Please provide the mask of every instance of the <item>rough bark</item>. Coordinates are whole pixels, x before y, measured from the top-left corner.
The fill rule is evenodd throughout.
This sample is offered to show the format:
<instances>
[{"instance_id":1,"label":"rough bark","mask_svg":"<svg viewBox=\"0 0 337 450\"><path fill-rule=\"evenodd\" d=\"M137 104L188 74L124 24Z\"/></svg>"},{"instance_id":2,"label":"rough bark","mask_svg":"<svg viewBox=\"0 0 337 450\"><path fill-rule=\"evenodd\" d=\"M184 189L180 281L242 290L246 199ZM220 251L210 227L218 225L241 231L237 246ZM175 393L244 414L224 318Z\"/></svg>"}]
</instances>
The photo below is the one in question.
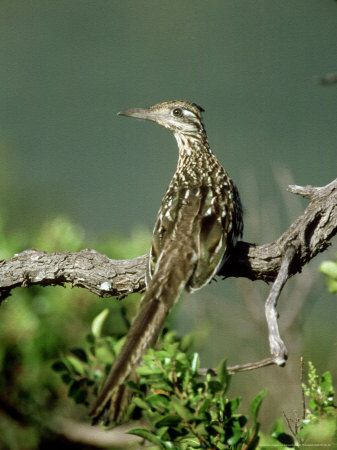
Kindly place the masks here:
<instances>
[{"instance_id":1,"label":"rough bark","mask_svg":"<svg viewBox=\"0 0 337 450\"><path fill-rule=\"evenodd\" d=\"M88 290L101 297L107 297L116 296L120 299L133 292L139 292L145 289L145 275L147 260L147 254L128 260L113 260L91 249L85 249L79 252L72 253L68 252L50 253L34 249L29 249L13 256L10 260L0 260L0 301L8 297L13 289L19 287L62 285L69 283L72 287L77 286ZM281 262L286 250L291 246L295 249L295 256L289 269L289 275L292 276L301 271L302 267L320 252L324 251L330 244L330 240L337 232L337 179L323 187L311 187L289 186L289 191L311 200L306 209L277 240L269 244L257 245L241 241L237 246L231 257L219 274L225 277L244 277L254 280L274 281L280 270Z\"/></svg>"}]
</instances>

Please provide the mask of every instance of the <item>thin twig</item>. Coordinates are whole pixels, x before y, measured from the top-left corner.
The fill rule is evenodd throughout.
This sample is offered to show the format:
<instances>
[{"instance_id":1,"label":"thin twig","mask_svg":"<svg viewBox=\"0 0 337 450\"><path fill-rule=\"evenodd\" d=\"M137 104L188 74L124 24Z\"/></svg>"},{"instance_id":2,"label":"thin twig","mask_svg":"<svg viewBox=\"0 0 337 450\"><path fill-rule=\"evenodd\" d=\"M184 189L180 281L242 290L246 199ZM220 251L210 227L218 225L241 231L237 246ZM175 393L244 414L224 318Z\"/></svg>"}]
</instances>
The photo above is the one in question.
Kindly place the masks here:
<instances>
[{"instance_id":1,"label":"thin twig","mask_svg":"<svg viewBox=\"0 0 337 450\"><path fill-rule=\"evenodd\" d=\"M306 418L306 411L305 398L305 394L303 386L303 364L304 366L303 360L303 356L301 356L300 359L300 380L302 399L302 420L305 420Z\"/></svg>"},{"instance_id":2,"label":"thin twig","mask_svg":"<svg viewBox=\"0 0 337 450\"><path fill-rule=\"evenodd\" d=\"M248 371L258 369L262 367L264 367L275 364L275 362L274 358L270 357L253 363L248 363L240 365L229 366L228 365L227 370L229 374L235 374L233 373ZM197 371L199 375L204 376L210 372L213 376L217 375L217 369L215 368L210 369L206 368L201 368Z\"/></svg>"},{"instance_id":3,"label":"thin twig","mask_svg":"<svg viewBox=\"0 0 337 450\"><path fill-rule=\"evenodd\" d=\"M283 415L287 423L289 429L292 435L296 438L296 432L293 428L289 419L283 410Z\"/></svg>"},{"instance_id":4,"label":"thin twig","mask_svg":"<svg viewBox=\"0 0 337 450\"><path fill-rule=\"evenodd\" d=\"M305 198L311 199L316 192L318 188L310 186L303 186L293 185L289 185L287 189L287 191L297 195L299 195Z\"/></svg>"},{"instance_id":5,"label":"thin twig","mask_svg":"<svg viewBox=\"0 0 337 450\"><path fill-rule=\"evenodd\" d=\"M280 336L277 321L277 313L276 308L278 299L283 288L289 277L289 268L296 253L296 249L293 245L288 247L282 261L280 270L278 275L272 286L265 304L265 313L267 321L269 336L270 351L275 361L275 363L281 366L285 364L287 357L287 350Z\"/></svg>"}]
</instances>

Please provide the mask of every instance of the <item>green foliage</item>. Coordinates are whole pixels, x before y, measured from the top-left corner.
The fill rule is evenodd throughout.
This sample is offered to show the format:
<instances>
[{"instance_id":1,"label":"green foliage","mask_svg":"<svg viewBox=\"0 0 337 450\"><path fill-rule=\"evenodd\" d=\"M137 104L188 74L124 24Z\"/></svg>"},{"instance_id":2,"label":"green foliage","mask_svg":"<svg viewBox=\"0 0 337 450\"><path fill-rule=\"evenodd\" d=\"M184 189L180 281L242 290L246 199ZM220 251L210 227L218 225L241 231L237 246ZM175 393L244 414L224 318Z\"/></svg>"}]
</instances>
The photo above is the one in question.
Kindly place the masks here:
<instances>
[{"instance_id":1,"label":"green foliage","mask_svg":"<svg viewBox=\"0 0 337 450\"><path fill-rule=\"evenodd\" d=\"M248 417L237 412L242 400L238 398L230 399L226 395L229 387L230 377L227 371L225 361L220 364L215 375L210 372L201 380L198 374L199 358L196 353L191 354L185 350L182 342L176 339L173 333L167 333L164 338L160 350L149 350L144 357L143 365L136 370L140 378L139 384L129 383L138 395L134 397L133 404L140 408L146 421L147 428L140 428L132 429L129 433L137 435L156 445L156 448L167 449L212 448L216 449L237 448L256 448L259 439L258 434L259 425L257 421L257 414L265 393L263 390L251 403L251 415L253 422L252 428L247 425Z\"/></svg>"},{"instance_id":2,"label":"green foliage","mask_svg":"<svg viewBox=\"0 0 337 450\"><path fill-rule=\"evenodd\" d=\"M276 445L276 443L283 444L284 448L310 448L318 446L337 446L337 409L334 403L334 392L331 374L327 372L320 376L317 373L315 368L310 361L308 364L308 384L302 384L303 393L307 399L307 408L304 412L305 419L298 420L294 430L291 430L293 436L289 435L285 430L282 419L277 420L272 428L270 437L266 436L261 436L261 446Z\"/></svg>"},{"instance_id":3,"label":"green foliage","mask_svg":"<svg viewBox=\"0 0 337 450\"><path fill-rule=\"evenodd\" d=\"M326 275L326 282L331 293L337 293L337 260L336 262L330 261L326 261L322 263L320 267L320 271Z\"/></svg>"},{"instance_id":4,"label":"green foliage","mask_svg":"<svg viewBox=\"0 0 337 450\"><path fill-rule=\"evenodd\" d=\"M257 420L258 412L266 392L259 393L251 404L251 414L252 426L248 427L248 417L238 412L241 401L239 398L229 399L227 395L231 376L227 372L225 360L220 364L215 375L211 372L203 377L198 376L199 362L198 354L189 352L191 341L189 336L179 340L172 331L163 336L158 350L150 349L144 357L143 363L137 370L139 382L127 381L128 386L135 392L128 414L132 417L141 413L147 427L132 429L130 433L140 436L160 449L214 448L218 449L235 448L257 448L259 425ZM101 330L107 314L104 310L93 321L91 334L87 336L87 342L84 349L76 348L53 365L53 369L61 375L62 379L68 386L68 395L77 403L87 404L88 396L95 395L122 345L125 338L101 337Z\"/></svg>"},{"instance_id":5,"label":"green foliage","mask_svg":"<svg viewBox=\"0 0 337 450\"><path fill-rule=\"evenodd\" d=\"M279 419L277 419L274 424L271 431L271 438L273 439L264 438L263 442L266 443L266 440L268 440L269 444L279 445L281 444L286 447L293 447L295 443L295 438L290 435L286 432L284 425L283 420Z\"/></svg>"},{"instance_id":6,"label":"green foliage","mask_svg":"<svg viewBox=\"0 0 337 450\"><path fill-rule=\"evenodd\" d=\"M59 359L53 363L52 369L60 374L62 381L68 386L68 396L74 400L76 404L83 404L89 407L89 398L93 399L109 370L125 339L111 336L101 336L101 332L109 309L105 309L94 318L91 327L92 332L86 336L86 341L83 347L79 347L73 348Z\"/></svg>"},{"instance_id":7,"label":"green foliage","mask_svg":"<svg viewBox=\"0 0 337 450\"><path fill-rule=\"evenodd\" d=\"M314 443L337 443L337 411L333 401L334 393L331 376L328 371L319 378L313 365L309 362L308 386L303 385L304 394L308 397L308 407L305 420L298 421L300 428L291 437L280 418L276 421L269 435L261 434L258 415L266 390L261 391L251 402L249 416L239 412L241 398L231 399L227 396L231 378L227 371L225 360L220 363L215 374L211 369L204 377L199 375L199 355L190 351L192 341L191 336L186 336L182 339L177 339L174 332L167 332L159 342L158 349L149 349L143 359L143 364L137 368L138 382L128 381L128 385L135 393L128 412L128 418L137 417L141 414L145 427L131 429L129 433L139 436L152 445L153 449L167 449L182 450L196 448L233 449L250 449L277 446L288 448ZM124 341L123 338L101 336L101 331L107 316L107 310L103 310L92 322L92 333L88 335L85 347L72 349L68 355L53 364L53 369L61 375L63 380L68 386L68 395L77 403L88 405L88 398L96 395Z\"/></svg>"},{"instance_id":8,"label":"green foliage","mask_svg":"<svg viewBox=\"0 0 337 450\"><path fill-rule=\"evenodd\" d=\"M308 407L306 411L305 418L302 422L301 430L297 435L301 442L307 444L337 444L337 408L334 404L334 392L331 375L328 371L319 377L313 364L309 361L308 384L303 384L302 388L306 397L308 398Z\"/></svg>"}]
</instances>

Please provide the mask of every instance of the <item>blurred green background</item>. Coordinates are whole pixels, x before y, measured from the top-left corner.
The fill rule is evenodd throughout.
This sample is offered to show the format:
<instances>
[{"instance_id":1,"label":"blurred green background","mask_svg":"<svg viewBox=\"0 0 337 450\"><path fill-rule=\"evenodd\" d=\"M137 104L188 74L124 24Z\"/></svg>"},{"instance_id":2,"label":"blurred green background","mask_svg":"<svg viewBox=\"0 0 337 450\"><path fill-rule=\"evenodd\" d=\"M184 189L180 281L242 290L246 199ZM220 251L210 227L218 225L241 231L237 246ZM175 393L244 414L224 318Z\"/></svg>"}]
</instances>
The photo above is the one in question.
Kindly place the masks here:
<instances>
[{"instance_id":1,"label":"blurred green background","mask_svg":"<svg viewBox=\"0 0 337 450\"><path fill-rule=\"evenodd\" d=\"M130 107L146 107L165 100L184 99L196 102L205 108L204 117L211 147L238 185L245 208L245 240L262 243L275 239L305 207L306 201L285 193L288 183L324 185L336 177L337 158L336 143L336 86L325 87L317 84L316 77L336 70L337 4L331 0L268 0L250 1L160 0L95 0L0 0L0 197L3 229L0 259L31 246L49 250L73 250L91 246L114 257L131 257L146 252L150 244L151 231L161 199L175 168L177 157L176 142L167 130L144 122L115 117L118 111ZM318 369L336 371L336 303L317 271L321 260L335 257L336 242L331 250L315 260L289 284L280 301L281 331L290 352L290 361L285 369L270 367L253 374L239 374L233 381L233 392L247 393L247 401L266 385L269 392L263 407L266 426L285 411L292 420L300 414L299 355L313 361ZM263 313L263 304L268 288L261 283L251 283L246 280L229 280L211 286L192 296L187 295L172 314L171 323L181 332L196 332L196 348L201 354L203 365L213 366L227 354L231 365L266 357L268 353L267 334ZM47 357L44 377L49 378L49 362L68 347L83 341L91 320L107 304L116 309L114 300L100 300L81 291L34 288L31 292L17 291L1 309L1 353L3 365L8 356L28 369L19 345L35 346L37 367L41 358ZM46 345L47 336L52 341L45 356L39 342ZM39 399L39 408L46 408L47 400ZM12 376L10 370L2 380L7 383ZM61 333L62 344L55 338ZM117 322L110 318L110 328ZM68 331L60 333L59 326Z\"/></svg>"}]
</instances>

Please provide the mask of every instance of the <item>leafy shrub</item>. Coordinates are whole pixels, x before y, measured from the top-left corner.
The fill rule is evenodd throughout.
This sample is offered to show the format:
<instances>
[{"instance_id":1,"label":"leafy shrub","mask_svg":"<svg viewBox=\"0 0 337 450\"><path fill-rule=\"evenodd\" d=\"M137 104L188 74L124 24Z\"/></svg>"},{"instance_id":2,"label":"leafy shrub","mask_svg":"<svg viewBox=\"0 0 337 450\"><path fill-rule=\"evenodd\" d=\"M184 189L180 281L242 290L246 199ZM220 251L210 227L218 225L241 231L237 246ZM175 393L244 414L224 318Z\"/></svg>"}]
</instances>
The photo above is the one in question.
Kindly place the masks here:
<instances>
[{"instance_id":1,"label":"leafy shrub","mask_svg":"<svg viewBox=\"0 0 337 450\"><path fill-rule=\"evenodd\" d=\"M202 377L198 374L199 364L199 355L189 351L191 340L190 335L178 340L173 332L168 332L163 336L158 350L150 349L144 357L143 364L136 370L140 379L137 383L130 381L126 382L135 393L128 412L128 417L138 417L141 412L146 427L133 429L129 432L142 437L161 449L211 448L223 449L228 448L256 448L259 439L258 435L259 427L257 415L266 391L261 391L251 403L250 414L253 424L248 427L248 416L237 412L241 402L240 398L228 399L227 394L231 377L227 371L225 361L220 364L216 375L211 371ZM54 370L61 373L62 379L68 386L68 395L78 403L88 404L88 399L96 394L104 378L123 343L124 338L120 339L101 336L101 330L108 311L104 311L93 321L91 334L87 336L87 349L73 349L69 355L64 357L53 365Z\"/></svg>"}]
</instances>

